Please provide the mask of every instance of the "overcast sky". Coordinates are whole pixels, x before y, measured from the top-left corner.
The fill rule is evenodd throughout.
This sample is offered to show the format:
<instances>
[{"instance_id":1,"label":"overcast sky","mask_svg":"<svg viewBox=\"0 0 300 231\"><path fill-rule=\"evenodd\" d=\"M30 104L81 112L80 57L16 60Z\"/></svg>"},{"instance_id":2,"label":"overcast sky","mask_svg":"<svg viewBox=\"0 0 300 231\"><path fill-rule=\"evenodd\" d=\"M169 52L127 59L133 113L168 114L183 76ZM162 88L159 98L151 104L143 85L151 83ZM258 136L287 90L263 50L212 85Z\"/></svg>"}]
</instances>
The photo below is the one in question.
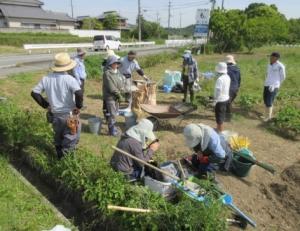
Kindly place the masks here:
<instances>
[{"instance_id":1,"label":"overcast sky","mask_svg":"<svg viewBox=\"0 0 300 231\"><path fill-rule=\"evenodd\" d=\"M137 15L137 4L138 0L73 0L74 10L74 17L85 15L95 16L99 15L104 11L115 10L120 12L121 14L129 19L129 23L135 23ZM195 23L196 9L201 8L211 8L210 0L171 0L171 27L180 27L180 14L181 18L182 26L186 26ZM300 0L253 0L225 0L225 8L236 8L243 9L252 2L263 2L267 4L276 4L280 11L285 14L289 18L300 18ZM169 0L140 0L145 18L152 21L156 21L159 20L162 25L166 26L168 21L168 4ZM70 4L71 0L42 0L45 4L44 9L62 12L68 12L71 16L71 9ZM222 0L217 0L217 6L221 5Z\"/></svg>"}]
</instances>

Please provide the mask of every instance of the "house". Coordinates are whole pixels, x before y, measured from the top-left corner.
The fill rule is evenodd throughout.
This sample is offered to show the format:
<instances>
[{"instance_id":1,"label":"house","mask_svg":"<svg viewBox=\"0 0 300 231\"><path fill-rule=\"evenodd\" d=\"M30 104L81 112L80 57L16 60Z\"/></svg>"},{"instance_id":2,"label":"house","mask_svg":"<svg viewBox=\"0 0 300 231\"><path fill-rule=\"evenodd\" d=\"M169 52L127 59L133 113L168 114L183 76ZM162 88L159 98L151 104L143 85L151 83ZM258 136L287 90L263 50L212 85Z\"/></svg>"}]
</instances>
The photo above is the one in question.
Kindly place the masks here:
<instances>
[{"instance_id":1,"label":"house","mask_svg":"<svg viewBox=\"0 0 300 231\"><path fill-rule=\"evenodd\" d=\"M107 11L105 12L99 16L97 17L100 22L103 23L106 17L106 16L111 14L116 15L119 23L119 27L114 29L126 29L127 27L127 20L128 20L127 18L122 16L116 11Z\"/></svg>"},{"instance_id":2,"label":"house","mask_svg":"<svg viewBox=\"0 0 300 231\"><path fill-rule=\"evenodd\" d=\"M61 13L44 10L42 7L45 4L41 1L35 0L0 0L0 28L16 28L39 29L46 29L65 30L74 29L76 20L69 16L65 13Z\"/></svg>"}]
</instances>

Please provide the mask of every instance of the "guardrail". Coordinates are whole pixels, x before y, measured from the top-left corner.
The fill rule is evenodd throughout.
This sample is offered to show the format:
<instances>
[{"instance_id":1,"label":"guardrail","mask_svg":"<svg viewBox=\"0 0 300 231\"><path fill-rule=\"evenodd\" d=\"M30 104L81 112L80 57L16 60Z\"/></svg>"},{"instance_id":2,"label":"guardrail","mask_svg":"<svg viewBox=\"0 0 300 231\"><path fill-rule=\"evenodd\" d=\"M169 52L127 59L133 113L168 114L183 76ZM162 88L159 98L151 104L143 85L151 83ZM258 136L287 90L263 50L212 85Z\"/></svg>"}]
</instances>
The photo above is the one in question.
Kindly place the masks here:
<instances>
[{"instance_id":1,"label":"guardrail","mask_svg":"<svg viewBox=\"0 0 300 231\"><path fill-rule=\"evenodd\" d=\"M48 53L51 53L51 49L60 49L77 48L92 48L93 46L93 44L91 43L75 43L71 44L24 44L23 47L24 49L29 51L30 55L32 50L43 49L48 49Z\"/></svg>"},{"instance_id":2,"label":"guardrail","mask_svg":"<svg viewBox=\"0 0 300 231\"><path fill-rule=\"evenodd\" d=\"M24 44L23 47L24 49L29 51L29 54L31 54L33 49L34 50L43 49L48 50L48 53L51 53L51 49L60 49L79 48L92 48L94 47L93 43L72 43L70 44ZM141 47L150 46L155 46L156 43L154 42L133 42L131 43L121 43L121 46L124 47L133 47L137 46Z\"/></svg>"},{"instance_id":3,"label":"guardrail","mask_svg":"<svg viewBox=\"0 0 300 231\"><path fill-rule=\"evenodd\" d=\"M198 45L207 43L207 40L205 39L195 39L197 40L190 39L186 39L184 40L167 40L165 41L165 45L168 47L180 47L193 44L197 44Z\"/></svg>"}]
</instances>

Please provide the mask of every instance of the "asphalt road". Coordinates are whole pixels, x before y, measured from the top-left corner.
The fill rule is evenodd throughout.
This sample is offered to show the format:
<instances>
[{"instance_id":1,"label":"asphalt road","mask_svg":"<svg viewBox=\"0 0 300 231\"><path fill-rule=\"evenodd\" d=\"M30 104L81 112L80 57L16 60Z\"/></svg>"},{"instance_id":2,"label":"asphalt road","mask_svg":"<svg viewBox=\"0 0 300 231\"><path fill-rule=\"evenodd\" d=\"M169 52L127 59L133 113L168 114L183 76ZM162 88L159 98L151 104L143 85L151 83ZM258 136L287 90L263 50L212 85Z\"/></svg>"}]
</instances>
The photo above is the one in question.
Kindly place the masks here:
<instances>
[{"instance_id":1,"label":"asphalt road","mask_svg":"<svg viewBox=\"0 0 300 231\"><path fill-rule=\"evenodd\" d=\"M55 54L28 54L26 55L10 55L0 56L0 78L5 78L10 75L25 72L35 71L48 70L51 65ZM136 49L138 53L138 56L141 56L166 52L173 52L177 50L173 48L155 47L150 48L142 48ZM88 55L101 54L105 54L105 52L88 52ZM69 55L74 55L73 53Z\"/></svg>"}]
</instances>

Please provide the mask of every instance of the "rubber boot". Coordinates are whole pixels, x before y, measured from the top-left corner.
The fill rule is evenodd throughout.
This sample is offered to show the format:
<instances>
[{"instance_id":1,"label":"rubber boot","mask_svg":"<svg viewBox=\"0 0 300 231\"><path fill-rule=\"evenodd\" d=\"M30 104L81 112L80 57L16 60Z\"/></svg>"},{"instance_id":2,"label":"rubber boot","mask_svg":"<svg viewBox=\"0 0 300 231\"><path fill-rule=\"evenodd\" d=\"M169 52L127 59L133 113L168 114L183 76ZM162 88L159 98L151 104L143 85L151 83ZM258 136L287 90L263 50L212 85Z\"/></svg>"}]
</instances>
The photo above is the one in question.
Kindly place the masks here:
<instances>
[{"instance_id":1,"label":"rubber boot","mask_svg":"<svg viewBox=\"0 0 300 231\"><path fill-rule=\"evenodd\" d=\"M271 120L272 118L273 111L273 107L269 107L267 108L266 109L266 113L264 121L267 122Z\"/></svg>"},{"instance_id":2,"label":"rubber boot","mask_svg":"<svg viewBox=\"0 0 300 231\"><path fill-rule=\"evenodd\" d=\"M60 160L64 155L62 150L62 146L55 146L57 155L57 158Z\"/></svg>"}]
</instances>

